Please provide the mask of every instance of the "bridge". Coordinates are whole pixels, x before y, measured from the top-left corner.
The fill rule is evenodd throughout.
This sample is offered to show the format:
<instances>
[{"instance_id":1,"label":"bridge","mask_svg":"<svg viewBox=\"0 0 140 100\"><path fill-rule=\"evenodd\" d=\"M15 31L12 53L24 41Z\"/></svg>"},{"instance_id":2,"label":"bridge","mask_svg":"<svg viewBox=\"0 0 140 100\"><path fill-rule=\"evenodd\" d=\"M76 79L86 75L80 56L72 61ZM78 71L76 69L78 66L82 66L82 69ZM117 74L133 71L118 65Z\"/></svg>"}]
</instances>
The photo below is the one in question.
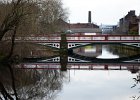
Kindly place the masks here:
<instances>
[{"instance_id":1,"label":"bridge","mask_svg":"<svg viewBox=\"0 0 140 100\"><path fill-rule=\"evenodd\" d=\"M79 69L94 70L100 70L98 69L105 70L127 70L132 68L133 69L139 69L140 67L140 55L136 55L129 57L120 58L116 59L102 59L87 57L75 54L72 52L69 53L71 54L68 54L65 61L62 61L61 56L56 56L48 58L30 58L25 59L29 62L26 62L26 61L21 64L21 68L25 68L41 69L61 69L62 67L62 63L60 62L63 62L65 68L68 69L76 69L81 70ZM136 35L81 35L70 34L66 35L66 41L63 42L62 38L60 35L54 36L42 36L44 35L36 36L20 37L16 37L15 42L20 42L35 43L52 47L60 49L58 48L62 47L60 46L61 42L65 44L64 42L67 42L68 46L68 51L76 47L92 44L120 44L132 46L140 48L140 36ZM8 40L8 38L3 39L6 40ZM67 62L64 62L66 61L67 59Z\"/></svg>"},{"instance_id":2,"label":"bridge","mask_svg":"<svg viewBox=\"0 0 140 100\"><path fill-rule=\"evenodd\" d=\"M85 45L94 44L120 44L132 46L136 47L140 47L140 36L138 35L79 35L71 34L67 34L66 37L68 45L68 49L77 47ZM24 42L37 43L42 45L46 45L51 47L58 48L59 50L60 46L61 37L60 35L54 36L50 36L38 35L40 36L35 37L37 36L20 37L16 37L15 41L18 42ZM4 39L7 40L7 38Z\"/></svg>"}]
</instances>

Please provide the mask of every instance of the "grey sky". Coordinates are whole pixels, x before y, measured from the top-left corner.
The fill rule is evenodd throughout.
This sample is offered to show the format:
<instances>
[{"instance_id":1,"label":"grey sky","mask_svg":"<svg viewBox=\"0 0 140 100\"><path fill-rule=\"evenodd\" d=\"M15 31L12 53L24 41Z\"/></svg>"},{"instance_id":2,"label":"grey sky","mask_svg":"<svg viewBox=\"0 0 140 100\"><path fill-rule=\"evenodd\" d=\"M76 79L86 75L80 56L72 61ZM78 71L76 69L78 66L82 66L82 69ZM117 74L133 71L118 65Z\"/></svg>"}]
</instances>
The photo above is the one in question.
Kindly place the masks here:
<instances>
[{"instance_id":1,"label":"grey sky","mask_svg":"<svg viewBox=\"0 0 140 100\"><path fill-rule=\"evenodd\" d=\"M64 7L67 7L69 10L70 16L69 14L69 19L71 23L84 22L86 23L88 21L87 16L88 16L88 12L89 10L92 11L92 22L93 22L99 25L102 23L103 24L117 24L120 18L124 17L128 12L128 11L132 10L136 10L136 15L139 15L140 13L140 0L62 0L64 4Z\"/></svg>"}]
</instances>

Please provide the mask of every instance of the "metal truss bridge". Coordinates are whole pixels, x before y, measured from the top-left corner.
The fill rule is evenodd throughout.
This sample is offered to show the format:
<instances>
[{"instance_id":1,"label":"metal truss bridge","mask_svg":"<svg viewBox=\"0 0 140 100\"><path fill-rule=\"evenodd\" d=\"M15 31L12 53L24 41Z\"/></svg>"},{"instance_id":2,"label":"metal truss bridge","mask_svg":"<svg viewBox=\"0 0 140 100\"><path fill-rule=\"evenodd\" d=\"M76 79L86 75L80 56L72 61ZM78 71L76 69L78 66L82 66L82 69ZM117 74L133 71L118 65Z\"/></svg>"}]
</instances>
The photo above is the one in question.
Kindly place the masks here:
<instances>
[{"instance_id":1,"label":"metal truss bridge","mask_svg":"<svg viewBox=\"0 0 140 100\"><path fill-rule=\"evenodd\" d=\"M73 34L69 35L66 35L66 37L68 45L68 49L77 47L85 45L91 44L95 43L93 44L122 44L136 47L140 47L140 36L138 35L78 35ZM60 46L61 37L60 35L54 36L49 36L39 35L41 36L36 36L20 37L16 37L15 41L18 42L25 42L36 43L49 46L51 47L58 48L59 50ZM7 37L8 38L3 38L6 40L10 39Z\"/></svg>"}]
</instances>

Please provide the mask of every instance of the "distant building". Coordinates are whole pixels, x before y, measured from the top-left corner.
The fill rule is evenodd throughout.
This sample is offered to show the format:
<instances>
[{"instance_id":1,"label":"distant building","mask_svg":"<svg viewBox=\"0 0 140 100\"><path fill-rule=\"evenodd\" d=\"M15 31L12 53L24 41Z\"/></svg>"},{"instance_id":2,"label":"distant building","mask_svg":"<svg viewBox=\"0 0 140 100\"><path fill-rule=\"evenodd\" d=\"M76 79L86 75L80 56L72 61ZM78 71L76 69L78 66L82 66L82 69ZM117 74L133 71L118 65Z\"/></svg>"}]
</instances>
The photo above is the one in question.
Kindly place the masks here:
<instances>
[{"instance_id":1,"label":"distant building","mask_svg":"<svg viewBox=\"0 0 140 100\"><path fill-rule=\"evenodd\" d=\"M81 33L85 34L83 33L89 34L87 33L92 34L92 33L95 34L101 34L102 32L98 25L96 25L92 23L75 23L70 25L70 30L75 33L79 33L83 34Z\"/></svg>"},{"instance_id":2,"label":"distant building","mask_svg":"<svg viewBox=\"0 0 140 100\"><path fill-rule=\"evenodd\" d=\"M59 26L57 27L61 27L59 29L60 33L62 31L67 31L67 29L69 33L70 32L77 34L86 34L86 35L90 34L88 35L94 34L94 35L103 33L102 32L102 31L99 27L99 26L93 23L91 23L91 11L89 11L88 16L88 22L86 23L72 23L68 22L70 23L64 21L61 19L60 18L57 22L57 25L59 22Z\"/></svg>"},{"instance_id":3,"label":"distant building","mask_svg":"<svg viewBox=\"0 0 140 100\"><path fill-rule=\"evenodd\" d=\"M125 34L138 34L138 18L135 14L135 10L130 10L132 11L129 11L127 15L119 20L119 24L117 30L116 28L116 33Z\"/></svg>"},{"instance_id":4,"label":"distant building","mask_svg":"<svg viewBox=\"0 0 140 100\"><path fill-rule=\"evenodd\" d=\"M59 19L56 21L56 25L58 25L57 28L58 29L57 32L62 32L69 29L69 25L70 27L69 23L68 23L65 21L61 19Z\"/></svg>"},{"instance_id":5,"label":"distant building","mask_svg":"<svg viewBox=\"0 0 140 100\"><path fill-rule=\"evenodd\" d=\"M70 24L70 27L69 27L71 31L75 33L80 34L92 35L101 34L102 32L102 31L99 27L99 26L93 23L92 22L91 15L91 11L89 11L88 14L88 22L86 23L76 23Z\"/></svg>"},{"instance_id":6,"label":"distant building","mask_svg":"<svg viewBox=\"0 0 140 100\"><path fill-rule=\"evenodd\" d=\"M102 34L112 34L112 33L115 29L116 31L117 25L101 25L100 27L102 30Z\"/></svg>"}]
</instances>

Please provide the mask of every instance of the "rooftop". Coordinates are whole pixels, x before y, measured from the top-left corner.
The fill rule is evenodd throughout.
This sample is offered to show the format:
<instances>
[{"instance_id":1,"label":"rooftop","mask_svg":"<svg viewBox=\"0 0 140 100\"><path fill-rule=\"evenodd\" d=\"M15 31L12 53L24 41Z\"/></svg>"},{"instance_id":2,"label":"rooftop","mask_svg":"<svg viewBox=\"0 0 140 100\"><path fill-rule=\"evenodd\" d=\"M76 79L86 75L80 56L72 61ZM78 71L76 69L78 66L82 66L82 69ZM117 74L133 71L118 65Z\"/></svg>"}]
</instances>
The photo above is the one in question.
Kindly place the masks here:
<instances>
[{"instance_id":1,"label":"rooftop","mask_svg":"<svg viewBox=\"0 0 140 100\"><path fill-rule=\"evenodd\" d=\"M73 28L70 30L74 33L102 33L102 30L98 28Z\"/></svg>"}]
</instances>

